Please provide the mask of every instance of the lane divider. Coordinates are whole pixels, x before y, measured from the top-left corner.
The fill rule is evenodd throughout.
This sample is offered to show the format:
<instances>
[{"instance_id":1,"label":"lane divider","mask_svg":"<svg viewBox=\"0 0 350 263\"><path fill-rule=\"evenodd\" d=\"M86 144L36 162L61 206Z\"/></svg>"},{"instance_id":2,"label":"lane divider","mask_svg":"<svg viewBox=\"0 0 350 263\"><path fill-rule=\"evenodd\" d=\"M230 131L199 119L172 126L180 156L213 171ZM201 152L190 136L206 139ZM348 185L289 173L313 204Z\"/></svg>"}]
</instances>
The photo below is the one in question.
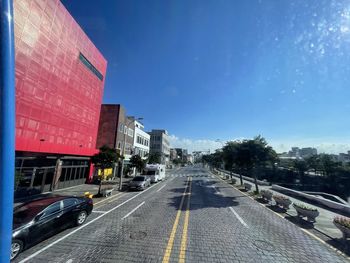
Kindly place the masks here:
<instances>
[{"instance_id":1,"label":"lane divider","mask_svg":"<svg viewBox=\"0 0 350 263\"><path fill-rule=\"evenodd\" d=\"M136 207L132 210L126 215L121 219L124 219L128 217L133 213L139 208L146 203L144 202L146 201L143 202Z\"/></svg>"},{"instance_id":2,"label":"lane divider","mask_svg":"<svg viewBox=\"0 0 350 263\"><path fill-rule=\"evenodd\" d=\"M159 188L156 192L158 192L164 188L167 184L164 184L163 186Z\"/></svg>"},{"instance_id":3,"label":"lane divider","mask_svg":"<svg viewBox=\"0 0 350 263\"><path fill-rule=\"evenodd\" d=\"M192 179L190 176L189 181L190 181L189 186L189 190L187 194L188 198L187 199L187 203L186 207L184 224L183 229L181 243L180 248L179 259L179 263L183 263L185 262L187 243L188 227L189 223L189 219L190 211L189 212L190 204L191 191L192 183Z\"/></svg>"},{"instance_id":4,"label":"lane divider","mask_svg":"<svg viewBox=\"0 0 350 263\"><path fill-rule=\"evenodd\" d=\"M238 214L232 207L229 207L229 208L235 216L241 223L243 225L247 228L249 228L247 224L245 222Z\"/></svg>"},{"instance_id":5,"label":"lane divider","mask_svg":"<svg viewBox=\"0 0 350 263\"><path fill-rule=\"evenodd\" d=\"M189 177L186 182L186 186L182 196L178 210L176 216L172 229L167 245L164 256L162 262L164 263L168 263L170 259L172 249L176 233L178 225L180 219L181 213L183 207L184 201L189 184Z\"/></svg>"}]
</instances>

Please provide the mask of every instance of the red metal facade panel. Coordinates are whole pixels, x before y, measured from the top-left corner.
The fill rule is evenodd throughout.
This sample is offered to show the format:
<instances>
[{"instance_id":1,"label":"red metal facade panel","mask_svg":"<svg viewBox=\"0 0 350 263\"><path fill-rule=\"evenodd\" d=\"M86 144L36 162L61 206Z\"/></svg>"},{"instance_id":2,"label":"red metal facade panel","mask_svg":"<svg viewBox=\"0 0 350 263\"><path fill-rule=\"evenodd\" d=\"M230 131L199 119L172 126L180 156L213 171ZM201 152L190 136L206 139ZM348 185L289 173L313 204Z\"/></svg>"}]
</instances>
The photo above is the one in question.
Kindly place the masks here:
<instances>
[{"instance_id":1,"label":"red metal facade panel","mask_svg":"<svg viewBox=\"0 0 350 263\"><path fill-rule=\"evenodd\" d=\"M100 79L78 59L81 52L101 74L105 77L107 62L75 21L59 0L14 0L14 6L16 69L16 151L24 151L54 153L92 156L96 151L96 141L104 84Z\"/></svg>"},{"instance_id":2,"label":"red metal facade panel","mask_svg":"<svg viewBox=\"0 0 350 263\"><path fill-rule=\"evenodd\" d=\"M101 108L98 133L97 140L97 148L101 148L100 147L105 145L111 148L115 148L116 146L116 139L119 127L118 128L119 122L119 118L121 111L120 113L121 108L120 105L111 105L103 104L102 103Z\"/></svg>"}]
</instances>

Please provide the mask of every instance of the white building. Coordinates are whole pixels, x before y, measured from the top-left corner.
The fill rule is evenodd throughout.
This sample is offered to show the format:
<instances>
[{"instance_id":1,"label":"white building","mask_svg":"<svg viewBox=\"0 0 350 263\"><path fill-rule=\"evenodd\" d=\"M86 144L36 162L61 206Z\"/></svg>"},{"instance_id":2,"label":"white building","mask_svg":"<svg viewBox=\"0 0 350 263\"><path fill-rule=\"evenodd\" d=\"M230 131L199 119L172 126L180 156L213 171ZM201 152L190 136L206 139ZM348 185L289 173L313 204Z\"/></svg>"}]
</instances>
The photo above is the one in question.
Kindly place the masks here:
<instances>
[{"instance_id":1,"label":"white building","mask_svg":"<svg viewBox=\"0 0 350 263\"><path fill-rule=\"evenodd\" d=\"M150 148L150 152L151 154L155 153L159 153L161 157L161 163L167 165L169 164L170 158L170 149L169 136L167 131L165 130L160 130L152 129L152 131L147 133L149 133L151 137L150 144L151 142Z\"/></svg>"},{"instance_id":2,"label":"white building","mask_svg":"<svg viewBox=\"0 0 350 263\"><path fill-rule=\"evenodd\" d=\"M135 127L134 134L134 142L133 146L134 150L134 155L139 155L141 158L146 159L150 149L150 135L146 132L144 130L144 125L141 123L135 120L134 123Z\"/></svg>"}]
</instances>

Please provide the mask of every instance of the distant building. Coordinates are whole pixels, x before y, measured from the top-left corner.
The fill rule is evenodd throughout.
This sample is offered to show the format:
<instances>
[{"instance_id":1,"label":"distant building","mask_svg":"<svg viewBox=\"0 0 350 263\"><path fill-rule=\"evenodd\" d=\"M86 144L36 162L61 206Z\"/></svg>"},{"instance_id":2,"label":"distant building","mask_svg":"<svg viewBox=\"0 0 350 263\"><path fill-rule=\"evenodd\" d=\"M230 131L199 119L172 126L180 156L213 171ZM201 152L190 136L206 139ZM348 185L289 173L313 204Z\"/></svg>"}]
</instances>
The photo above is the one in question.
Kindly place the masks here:
<instances>
[{"instance_id":1,"label":"distant building","mask_svg":"<svg viewBox=\"0 0 350 263\"><path fill-rule=\"evenodd\" d=\"M172 161L178 158L176 149L172 148L170 150L170 161Z\"/></svg>"},{"instance_id":2,"label":"distant building","mask_svg":"<svg viewBox=\"0 0 350 263\"><path fill-rule=\"evenodd\" d=\"M185 157L187 158L187 162L189 163L193 163L194 161L193 155L191 154L189 154Z\"/></svg>"},{"instance_id":3,"label":"distant building","mask_svg":"<svg viewBox=\"0 0 350 263\"><path fill-rule=\"evenodd\" d=\"M177 153L178 159L180 159L182 161L186 162L187 160L187 155L188 153L187 149L177 148L175 148L175 149Z\"/></svg>"},{"instance_id":4,"label":"distant building","mask_svg":"<svg viewBox=\"0 0 350 263\"><path fill-rule=\"evenodd\" d=\"M307 148L302 148L299 150L299 154L301 158L305 158L309 157L313 155L317 155L317 149L315 148L309 147L305 147Z\"/></svg>"},{"instance_id":5,"label":"distant building","mask_svg":"<svg viewBox=\"0 0 350 263\"><path fill-rule=\"evenodd\" d=\"M135 130L134 131L134 145L133 143L134 149L134 153L135 155L139 155L141 158L146 159L149 153L150 147L150 135L146 132L144 130L144 125L140 122L135 120L134 123Z\"/></svg>"},{"instance_id":6,"label":"distant building","mask_svg":"<svg viewBox=\"0 0 350 263\"><path fill-rule=\"evenodd\" d=\"M338 157L338 161L342 162L343 163L349 163L350 161L350 152L349 150L347 154L345 153L339 153Z\"/></svg>"},{"instance_id":7,"label":"distant building","mask_svg":"<svg viewBox=\"0 0 350 263\"><path fill-rule=\"evenodd\" d=\"M283 157L294 157L298 159L301 158L307 158L313 155L317 155L317 149L315 148L309 147L301 148L297 147L293 147L292 146L291 151L288 152L288 154L283 153Z\"/></svg>"},{"instance_id":8,"label":"distant building","mask_svg":"<svg viewBox=\"0 0 350 263\"><path fill-rule=\"evenodd\" d=\"M169 161L170 153L170 149L169 136L166 130L157 129L153 129L153 130L147 133L150 135L150 154L157 153L159 153L161 157L161 163L164 164L168 165L170 160Z\"/></svg>"},{"instance_id":9,"label":"distant building","mask_svg":"<svg viewBox=\"0 0 350 263\"><path fill-rule=\"evenodd\" d=\"M125 160L128 161L133 153L134 137L134 131L135 127L134 120L127 117L126 112L123 106L119 104L102 104L101 109L99 125L97 140L97 148L98 148L104 145L115 149L122 154L124 142L125 138L125 148L124 150Z\"/></svg>"}]
</instances>

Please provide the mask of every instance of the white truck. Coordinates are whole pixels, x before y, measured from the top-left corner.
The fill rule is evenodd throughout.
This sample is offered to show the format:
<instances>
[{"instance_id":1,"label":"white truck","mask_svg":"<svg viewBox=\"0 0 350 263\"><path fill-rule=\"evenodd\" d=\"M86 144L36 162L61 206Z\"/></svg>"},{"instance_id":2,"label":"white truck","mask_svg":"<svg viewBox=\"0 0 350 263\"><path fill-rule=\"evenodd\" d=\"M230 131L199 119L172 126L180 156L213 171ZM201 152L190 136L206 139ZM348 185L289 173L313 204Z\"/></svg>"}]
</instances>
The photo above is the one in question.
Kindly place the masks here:
<instances>
[{"instance_id":1,"label":"white truck","mask_svg":"<svg viewBox=\"0 0 350 263\"><path fill-rule=\"evenodd\" d=\"M142 173L142 175L146 175L150 177L151 181L151 183L155 183L159 181L161 181L165 179L165 165L159 164L147 164Z\"/></svg>"}]
</instances>

